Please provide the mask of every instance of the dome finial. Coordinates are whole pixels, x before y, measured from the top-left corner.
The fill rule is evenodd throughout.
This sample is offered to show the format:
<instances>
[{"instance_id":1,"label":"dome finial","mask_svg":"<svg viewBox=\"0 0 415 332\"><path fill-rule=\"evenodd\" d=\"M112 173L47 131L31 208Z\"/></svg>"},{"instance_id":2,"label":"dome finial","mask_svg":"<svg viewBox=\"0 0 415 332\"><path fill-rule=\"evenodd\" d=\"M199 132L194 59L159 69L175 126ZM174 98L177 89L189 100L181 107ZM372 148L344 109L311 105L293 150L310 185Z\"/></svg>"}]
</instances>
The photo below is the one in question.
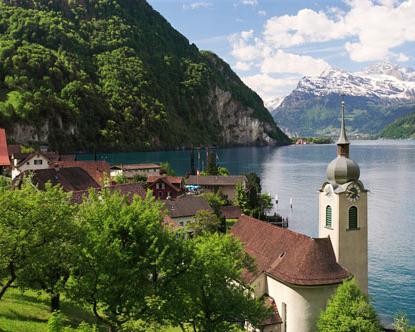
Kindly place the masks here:
<instances>
[{"instance_id":1,"label":"dome finial","mask_svg":"<svg viewBox=\"0 0 415 332\"><path fill-rule=\"evenodd\" d=\"M344 114L345 108L344 95L342 95L341 98L341 126L339 140L338 138L337 144L350 144L350 142L349 142L346 134L345 121Z\"/></svg>"}]
</instances>

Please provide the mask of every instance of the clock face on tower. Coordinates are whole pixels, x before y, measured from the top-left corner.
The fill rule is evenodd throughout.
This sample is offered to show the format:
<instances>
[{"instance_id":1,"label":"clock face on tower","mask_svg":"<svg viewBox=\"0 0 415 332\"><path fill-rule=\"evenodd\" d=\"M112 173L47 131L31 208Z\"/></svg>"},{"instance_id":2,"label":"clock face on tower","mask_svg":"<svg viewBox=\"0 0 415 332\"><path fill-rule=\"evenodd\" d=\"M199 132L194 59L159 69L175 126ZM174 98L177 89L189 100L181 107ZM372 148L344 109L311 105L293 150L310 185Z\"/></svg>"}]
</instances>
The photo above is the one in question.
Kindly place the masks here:
<instances>
[{"instance_id":1,"label":"clock face on tower","mask_svg":"<svg viewBox=\"0 0 415 332\"><path fill-rule=\"evenodd\" d=\"M352 183L347 187L346 194L347 199L352 202L356 202L360 198L361 192L360 186L356 183Z\"/></svg>"}]
</instances>

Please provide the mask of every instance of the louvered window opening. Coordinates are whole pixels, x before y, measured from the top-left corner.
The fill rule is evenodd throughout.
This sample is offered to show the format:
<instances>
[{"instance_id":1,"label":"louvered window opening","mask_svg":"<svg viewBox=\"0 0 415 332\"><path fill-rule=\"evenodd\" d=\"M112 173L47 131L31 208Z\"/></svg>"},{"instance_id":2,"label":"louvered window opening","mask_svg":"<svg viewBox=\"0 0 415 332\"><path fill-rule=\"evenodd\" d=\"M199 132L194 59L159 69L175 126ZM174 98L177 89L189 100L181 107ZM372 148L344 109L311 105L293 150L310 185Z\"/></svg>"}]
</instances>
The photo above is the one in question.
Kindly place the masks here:
<instances>
[{"instance_id":1,"label":"louvered window opening","mask_svg":"<svg viewBox=\"0 0 415 332\"><path fill-rule=\"evenodd\" d=\"M332 210L331 206L327 205L329 206L326 206L326 227L327 227L331 228L332 224Z\"/></svg>"},{"instance_id":2,"label":"louvered window opening","mask_svg":"<svg viewBox=\"0 0 415 332\"><path fill-rule=\"evenodd\" d=\"M357 207L354 207L354 206L349 209L349 229L358 229L358 224Z\"/></svg>"}]
</instances>

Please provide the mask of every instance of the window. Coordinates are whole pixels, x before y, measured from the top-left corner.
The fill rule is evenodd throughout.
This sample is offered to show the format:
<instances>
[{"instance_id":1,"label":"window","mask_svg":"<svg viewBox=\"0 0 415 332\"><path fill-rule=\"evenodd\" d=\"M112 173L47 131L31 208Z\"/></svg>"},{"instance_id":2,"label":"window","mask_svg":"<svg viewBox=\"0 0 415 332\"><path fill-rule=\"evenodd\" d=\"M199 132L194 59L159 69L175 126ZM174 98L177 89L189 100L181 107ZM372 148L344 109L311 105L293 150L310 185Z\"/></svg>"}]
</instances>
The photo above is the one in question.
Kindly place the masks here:
<instances>
[{"instance_id":1,"label":"window","mask_svg":"<svg viewBox=\"0 0 415 332\"><path fill-rule=\"evenodd\" d=\"M163 190L164 188L165 190L165 183L163 183L161 185Z\"/></svg>"},{"instance_id":2,"label":"window","mask_svg":"<svg viewBox=\"0 0 415 332\"><path fill-rule=\"evenodd\" d=\"M42 165L43 164L43 160L39 159L41 160L36 160L35 158L34 163L34 165Z\"/></svg>"},{"instance_id":3,"label":"window","mask_svg":"<svg viewBox=\"0 0 415 332\"><path fill-rule=\"evenodd\" d=\"M156 189L160 189L160 187L159 183L156 183Z\"/></svg>"},{"instance_id":4,"label":"window","mask_svg":"<svg viewBox=\"0 0 415 332\"><path fill-rule=\"evenodd\" d=\"M326 225L324 225L328 228L331 228L332 226L332 209L330 205L329 205L327 206L326 207Z\"/></svg>"},{"instance_id":5,"label":"window","mask_svg":"<svg viewBox=\"0 0 415 332\"><path fill-rule=\"evenodd\" d=\"M353 206L349 208L349 228L350 230L354 230L358 229L358 222L357 207Z\"/></svg>"}]
</instances>

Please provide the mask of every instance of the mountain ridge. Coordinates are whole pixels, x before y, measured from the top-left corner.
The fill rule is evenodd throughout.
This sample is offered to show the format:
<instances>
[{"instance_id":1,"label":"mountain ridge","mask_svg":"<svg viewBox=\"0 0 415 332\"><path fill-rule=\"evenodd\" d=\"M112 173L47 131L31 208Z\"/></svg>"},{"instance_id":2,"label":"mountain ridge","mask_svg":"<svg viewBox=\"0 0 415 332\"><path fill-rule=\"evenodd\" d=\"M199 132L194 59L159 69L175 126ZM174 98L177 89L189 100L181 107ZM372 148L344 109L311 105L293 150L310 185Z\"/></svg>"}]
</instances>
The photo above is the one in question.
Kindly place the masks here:
<instances>
[{"instance_id":1,"label":"mountain ridge","mask_svg":"<svg viewBox=\"0 0 415 332\"><path fill-rule=\"evenodd\" d=\"M258 95L247 87L222 59L209 52L202 52L175 29L145 1L81 0L61 0L52 2L47 0L2 0L0 4L0 97L0 124L6 127L10 138L21 143L49 144L51 148L61 151L88 150L108 151L170 149L202 144L214 144L218 146L287 143L289 139L278 128Z\"/></svg>"},{"instance_id":2,"label":"mountain ridge","mask_svg":"<svg viewBox=\"0 0 415 332\"><path fill-rule=\"evenodd\" d=\"M357 135L367 134L374 135L397 118L411 112L415 101L415 71L410 68L406 68L384 62L369 67L363 71L352 73L339 69L330 69L325 71L317 77L303 77L299 82L296 88L287 96L283 100L279 106L272 111L274 118L278 120L278 124L287 131L296 134L309 136L322 135L333 135L337 133L340 96L345 95L346 101L349 130Z\"/></svg>"}]
</instances>

